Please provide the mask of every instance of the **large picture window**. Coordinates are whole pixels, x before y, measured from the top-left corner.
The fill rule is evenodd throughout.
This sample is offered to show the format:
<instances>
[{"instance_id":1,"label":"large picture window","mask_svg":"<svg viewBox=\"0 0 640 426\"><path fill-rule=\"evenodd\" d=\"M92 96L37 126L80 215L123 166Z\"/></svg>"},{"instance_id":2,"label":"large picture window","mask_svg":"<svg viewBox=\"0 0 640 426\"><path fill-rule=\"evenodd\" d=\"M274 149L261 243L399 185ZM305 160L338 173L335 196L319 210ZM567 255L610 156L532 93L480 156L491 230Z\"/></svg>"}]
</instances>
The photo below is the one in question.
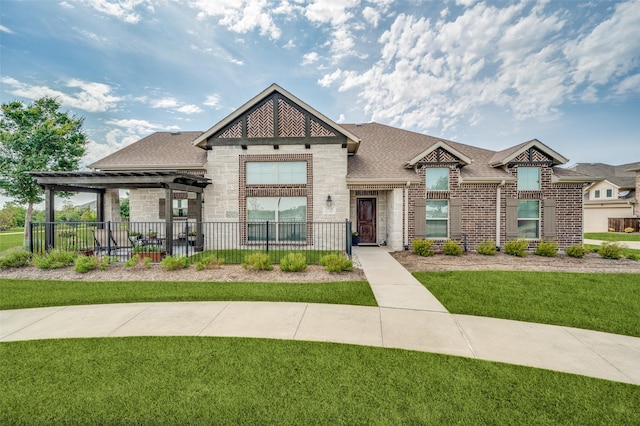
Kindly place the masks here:
<instances>
[{"instance_id":1,"label":"large picture window","mask_svg":"<svg viewBox=\"0 0 640 426\"><path fill-rule=\"evenodd\" d=\"M299 242L306 241L307 197L246 197L247 215L247 237L249 241ZM266 221L270 222L267 227Z\"/></svg>"},{"instance_id":2,"label":"large picture window","mask_svg":"<svg viewBox=\"0 0 640 426\"><path fill-rule=\"evenodd\" d=\"M188 217L188 199L174 199L172 208L173 210L173 216L176 217L184 218Z\"/></svg>"},{"instance_id":3,"label":"large picture window","mask_svg":"<svg viewBox=\"0 0 640 426\"><path fill-rule=\"evenodd\" d=\"M448 238L449 205L448 200L426 200L426 238Z\"/></svg>"},{"instance_id":4,"label":"large picture window","mask_svg":"<svg viewBox=\"0 0 640 426\"><path fill-rule=\"evenodd\" d=\"M307 184L307 163L303 161L301 162L250 162L246 163L246 183L250 185L253 184Z\"/></svg>"},{"instance_id":5,"label":"large picture window","mask_svg":"<svg viewBox=\"0 0 640 426\"><path fill-rule=\"evenodd\" d=\"M528 239L535 239L539 238L540 232L540 200L520 200L518 203L518 237Z\"/></svg>"},{"instance_id":6,"label":"large picture window","mask_svg":"<svg viewBox=\"0 0 640 426\"><path fill-rule=\"evenodd\" d=\"M540 190L540 167L518 167L517 172L517 191L534 190Z\"/></svg>"},{"instance_id":7,"label":"large picture window","mask_svg":"<svg viewBox=\"0 0 640 426\"><path fill-rule=\"evenodd\" d=\"M449 168L425 168L426 184L426 188L428 191L437 190L449 190Z\"/></svg>"}]
</instances>

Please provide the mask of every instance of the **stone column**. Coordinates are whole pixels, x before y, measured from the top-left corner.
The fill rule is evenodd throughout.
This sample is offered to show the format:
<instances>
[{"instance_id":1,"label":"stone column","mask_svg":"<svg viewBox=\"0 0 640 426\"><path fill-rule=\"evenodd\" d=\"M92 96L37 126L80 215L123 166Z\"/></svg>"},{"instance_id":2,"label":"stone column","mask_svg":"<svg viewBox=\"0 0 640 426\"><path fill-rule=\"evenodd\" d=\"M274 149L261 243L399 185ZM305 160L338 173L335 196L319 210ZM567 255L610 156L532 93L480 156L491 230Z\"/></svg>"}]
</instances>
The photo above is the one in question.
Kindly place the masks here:
<instances>
[{"instance_id":1,"label":"stone column","mask_svg":"<svg viewBox=\"0 0 640 426\"><path fill-rule=\"evenodd\" d=\"M121 221L120 214L119 189L109 189L105 191L104 198L104 221L119 222Z\"/></svg>"}]
</instances>

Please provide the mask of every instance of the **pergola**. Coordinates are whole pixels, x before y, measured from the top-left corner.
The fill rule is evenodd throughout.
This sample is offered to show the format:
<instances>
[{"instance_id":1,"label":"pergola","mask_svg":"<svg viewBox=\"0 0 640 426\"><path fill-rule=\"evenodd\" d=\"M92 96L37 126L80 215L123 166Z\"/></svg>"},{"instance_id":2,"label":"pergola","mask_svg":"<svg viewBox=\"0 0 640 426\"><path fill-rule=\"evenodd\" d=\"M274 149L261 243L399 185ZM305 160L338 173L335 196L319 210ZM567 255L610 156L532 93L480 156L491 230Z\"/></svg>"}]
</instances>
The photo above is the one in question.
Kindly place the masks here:
<instances>
[{"instance_id":1,"label":"pergola","mask_svg":"<svg viewBox=\"0 0 640 426\"><path fill-rule=\"evenodd\" d=\"M196 247L203 247L204 239L202 228L202 218L203 192L205 187L211 183L210 179L190 173L175 171L148 171L103 171L49 172L34 172L30 173L45 190L45 222L51 223L55 221L55 211L54 198L55 192L84 192L95 193L97 197L97 223L103 223L105 218L105 192L110 189L165 188L166 250L169 255L173 253L173 208L174 191L192 192L196 194L196 204L197 208L195 213L196 227ZM47 247L53 247L53 234L52 227L45 227L45 243Z\"/></svg>"}]
</instances>

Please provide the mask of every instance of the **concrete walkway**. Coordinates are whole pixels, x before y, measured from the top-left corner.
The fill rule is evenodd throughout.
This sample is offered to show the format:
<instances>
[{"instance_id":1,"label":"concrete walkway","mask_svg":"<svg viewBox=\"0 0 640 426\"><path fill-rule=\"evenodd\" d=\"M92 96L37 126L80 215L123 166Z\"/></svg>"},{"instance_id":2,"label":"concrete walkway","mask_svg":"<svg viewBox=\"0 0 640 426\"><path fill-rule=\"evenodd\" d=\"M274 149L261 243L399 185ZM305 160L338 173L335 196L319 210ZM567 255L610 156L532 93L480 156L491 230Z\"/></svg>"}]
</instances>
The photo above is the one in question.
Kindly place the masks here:
<instances>
[{"instance_id":1,"label":"concrete walkway","mask_svg":"<svg viewBox=\"0 0 640 426\"><path fill-rule=\"evenodd\" d=\"M55 338L137 336L238 336L346 343L433 352L530 366L584 375L640 385L640 338L555 326L464 315L452 315L381 247L358 247L355 253L371 284L380 307L371 307L298 303L248 302L209 302L141 303L57 307L0 311L0 342Z\"/></svg>"},{"instance_id":2,"label":"concrete walkway","mask_svg":"<svg viewBox=\"0 0 640 426\"><path fill-rule=\"evenodd\" d=\"M640 241L619 241L619 244L626 247L626 248L635 249L640 249ZM593 245L598 245L598 246L607 241L597 240L585 239L582 244Z\"/></svg>"}]
</instances>

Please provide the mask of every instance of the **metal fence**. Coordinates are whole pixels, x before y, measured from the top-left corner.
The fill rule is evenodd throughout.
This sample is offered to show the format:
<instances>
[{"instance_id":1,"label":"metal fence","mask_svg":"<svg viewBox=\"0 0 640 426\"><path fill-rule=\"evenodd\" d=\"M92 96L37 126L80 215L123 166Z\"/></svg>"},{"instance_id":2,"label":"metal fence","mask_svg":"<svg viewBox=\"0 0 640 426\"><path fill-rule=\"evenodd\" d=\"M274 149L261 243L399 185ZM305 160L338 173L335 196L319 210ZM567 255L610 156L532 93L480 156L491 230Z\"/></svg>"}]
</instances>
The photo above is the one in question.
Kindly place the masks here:
<instances>
[{"instance_id":1,"label":"metal fence","mask_svg":"<svg viewBox=\"0 0 640 426\"><path fill-rule=\"evenodd\" d=\"M331 253L342 253L351 258L352 246L351 237L352 225L350 221L336 222L206 222L179 221L168 226L165 222L30 222L30 250L35 253L42 253L51 249L71 250L88 255L110 255L125 260L136 254L159 253L156 258L167 255L190 256L195 260L212 254L228 263L242 263L248 254L259 251L267 253L275 264L283 256L292 252L304 253L308 263L317 263L323 255Z\"/></svg>"}]
</instances>

